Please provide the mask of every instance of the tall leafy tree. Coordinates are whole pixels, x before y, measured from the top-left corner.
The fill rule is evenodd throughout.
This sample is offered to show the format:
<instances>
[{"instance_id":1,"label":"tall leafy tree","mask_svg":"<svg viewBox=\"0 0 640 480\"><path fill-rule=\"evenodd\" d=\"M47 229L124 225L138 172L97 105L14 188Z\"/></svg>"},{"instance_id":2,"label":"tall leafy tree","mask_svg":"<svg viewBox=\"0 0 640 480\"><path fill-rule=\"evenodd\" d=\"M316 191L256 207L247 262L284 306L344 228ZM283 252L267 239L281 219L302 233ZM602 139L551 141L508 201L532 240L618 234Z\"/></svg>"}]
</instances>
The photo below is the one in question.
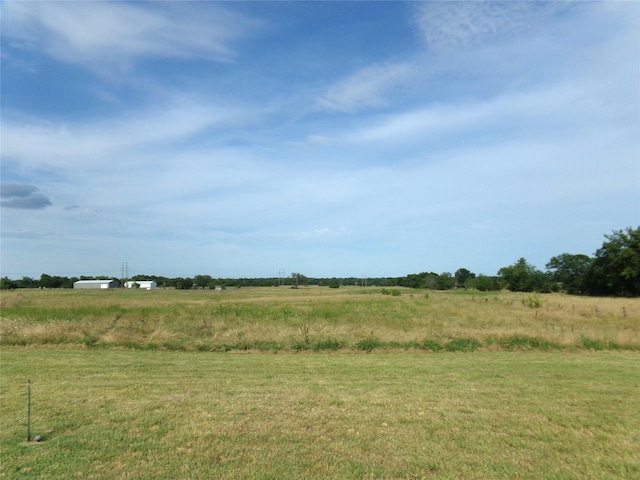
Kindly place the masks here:
<instances>
[{"instance_id":1,"label":"tall leafy tree","mask_svg":"<svg viewBox=\"0 0 640 480\"><path fill-rule=\"evenodd\" d=\"M615 231L610 235L605 235L606 240L596 252L592 267L589 272L587 282L589 293L596 295L640 296L640 227L634 229L629 227L624 230Z\"/></svg>"},{"instance_id":2,"label":"tall leafy tree","mask_svg":"<svg viewBox=\"0 0 640 480\"><path fill-rule=\"evenodd\" d=\"M18 282L12 280L5 276L5 277L0 278L0 289L3 290L13 289L18 288Z\"/></svg>"},{"instance_id":3,"label":"tall leafy tree","mask_svg":"<svg viewBox=\"0 0 640 480\"><path fill-rule=\"evenodd\" d=\"M308 281L307 277L300 273L295 272L291 274L292 282L292 288L296 288L296 289L301 285L307 285Z\"/></svg>"},{"instance_id":4,"label":"tall leafy tree","mask_svg":"<svg viewBox=\"0 0 640 480\"><path fill-rule=\"evenodd\" d=\"M498 272L508 289L512 291L523 292L529 292L533 291L542 292L547 292L551 290L551 285L550 276L538 270L532 265L527 262L525 258L520 258L516 263L510 266L501 268Z\"/></svg>"},{"instance_id":5,"label":"tall leafy tree","mask_svg":"<svg viewBox=\"0 0 640 480\"><path fill-rule=\"evenodd\" d=\"M570 294L584 294L586 291L586 283L587 277L594 261L589 256L581 254L571 254L565 253L551 258L546 267L550 272L555 281L561 284L563 290Z\"/></svg>"},{"instance_id":6,"label":"tall leafy tree","mask_svg":"<svg viewBox=\"0 0 640 480\"><path fill-rule=\"evenodd\" d=\"M480 274L473 278L468 279L465 286L476 289L480 291L497 291L501 289L500 283L500 279L497 277L488 276Z\"/></svg>"},{"instance_id":7,"label":"tall leafy tree","mask_svg":"<svg viewBox=\"0 0 640 480\"><path fill-rule=\"evenodd\" d=\"M440 290L446 290L454 288L455 282L454 278L450 272L444 272L438 276L435 281L436 288Z\"/></svg>"},{"instance_id":8,"label":"tall leafy tree","mask_svg":"<svg viewBox=\"0 0 640 480\"><path fill-rule=\"evenodd\" d=\"M196 275L193 280L193 283L199 287L203 289L210 286L213 282L213 278L209 275L205 275L199 274L201 275Z\"/></svg>"},{"instance_id":9,"label":"tall leafy tree","mask_svg":"<svg viewBox=\"0 0 640 480\"><path fill-rule=\"evenodd\" d=\"M475 278L476 275L467 269L465 268L460 268L454 273L456 287L460 287L465 286L465 283L470 279Z\"/></svg>"}]
</instances>

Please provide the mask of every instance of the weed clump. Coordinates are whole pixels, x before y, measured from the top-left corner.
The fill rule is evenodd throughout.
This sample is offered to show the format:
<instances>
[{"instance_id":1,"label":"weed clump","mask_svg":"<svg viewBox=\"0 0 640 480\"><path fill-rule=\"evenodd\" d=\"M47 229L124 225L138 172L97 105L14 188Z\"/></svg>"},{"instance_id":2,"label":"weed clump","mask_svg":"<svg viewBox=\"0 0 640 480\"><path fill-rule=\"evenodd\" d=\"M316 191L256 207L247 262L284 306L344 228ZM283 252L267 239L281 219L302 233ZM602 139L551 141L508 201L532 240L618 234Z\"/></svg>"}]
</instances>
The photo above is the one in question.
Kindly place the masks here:
<instances>
[{"instance_id":1,"label":"weed clump","mask_svg":"<svg viewBox=\"0 0 640 480\"><path fill-rule=\"evenodd\" d=\"M401 295L401 291L398 289L390 289L384 288L380 292L384 295L399 296Z\"/></svg>"},{"instance_id":2,"label":"weed clump","mask_svg":"<svg viewBox=\"0 0 640 480\"><path fill-rule=\"evenodd\" d=\"M543 339L531 336L523 335L514 335L506 337L501 337L496 339L492 338L490 339L490 343L497 343L500 347L508 350L527 349L533 349L548 350L554 348L560 348L560 344Z\"/></svg>"},{"instance_id":3,"label":"weed clump","mask_svg":"<svg viewBox=\"0 0 640 480\"><path fill-rule=\"evenodd\" d=\"M324 351L322 350L336 351L342 348L345 344L337 339L327 338L328 339L319 340L313 343L312 347L314 351Z\"/></svg>"},{"instance_id":4,"label":"weed clump","mask_svg":"<svg viewBox=\"0 0 640 480\"><path fill-rule=\"evenodd\" d=\"M476 350L481 346L480 342L474 339L461 338L457 338L450 341L443 346L446 351L453 352L459 351L462 352L472 352Z\"/></svg>"},{"instance_id":5,"label":"weed clump","mask_svg":"<svg viewBox=\"0 0 640 480\"><path fill-rule=\"evenodd\" d=\"M530 296L526 298L522 299L522 304L527 307L532 308L538 309L542 306L542 302L541 300L538 296L534 295L535 296Z\"/></svg>"},{"instance_id":6,"label":"weed clump","mask_svg":"<svg viewBox=\"0 0 640 480\"><path fill-rule=\"evenodd\" d=\"M622 347L619 344L613 341L605 341L597 339L593 339L586 337L581 338L582 347L586 349L598 351L605 350L618 350Z\"/></svg>"},{"instance_id":7,"label":"weed clump","mask_svg":"<svg viewBox=\"0 0 640 480\"><path fill-rule=\"evenodd\" d=\"M383 347L383 344L380 340L373 336L363 339L357 342L356 347L358 350L365 351L369 353L375 349Z\"/></svg>"},{"instance_id":8,"label":"weed clump","mask_svg":"<svg viewBox=\"0 0 640 480\"><path fill-rule=\"evenodd\" d=\"M423 343L422 344L422 348L426 350L430 350L436 352L440 352L443 348L443 347L437 340L433 340L425 339Z\"/></svg>"}]
</instances>

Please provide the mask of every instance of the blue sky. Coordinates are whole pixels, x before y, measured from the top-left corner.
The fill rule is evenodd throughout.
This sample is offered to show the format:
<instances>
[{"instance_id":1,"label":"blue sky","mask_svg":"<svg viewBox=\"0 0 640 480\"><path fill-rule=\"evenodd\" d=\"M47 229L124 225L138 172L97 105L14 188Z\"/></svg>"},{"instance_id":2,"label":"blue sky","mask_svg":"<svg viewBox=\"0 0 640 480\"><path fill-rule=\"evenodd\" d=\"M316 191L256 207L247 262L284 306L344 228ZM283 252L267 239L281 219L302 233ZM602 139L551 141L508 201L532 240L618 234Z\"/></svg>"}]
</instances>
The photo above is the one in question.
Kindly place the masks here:
<instances>
[{"instance_id":1,"label":"blue sky","mask_svg":"<svg viewBox=\"0 0 640 480\"><path fill-rule=\"evenodd\" d=\"M426 271L453 272L462 267L489 275L523 257L542 270L551 257L563 253L593 254L611 231L640 224L640 3L636 2L50 2L2 2L1 275L11 277L119 275L124 261L131 272L170 276L273 277L282 269L315 277L350 276L399 276Z\"/></svg>"}]
</instances>

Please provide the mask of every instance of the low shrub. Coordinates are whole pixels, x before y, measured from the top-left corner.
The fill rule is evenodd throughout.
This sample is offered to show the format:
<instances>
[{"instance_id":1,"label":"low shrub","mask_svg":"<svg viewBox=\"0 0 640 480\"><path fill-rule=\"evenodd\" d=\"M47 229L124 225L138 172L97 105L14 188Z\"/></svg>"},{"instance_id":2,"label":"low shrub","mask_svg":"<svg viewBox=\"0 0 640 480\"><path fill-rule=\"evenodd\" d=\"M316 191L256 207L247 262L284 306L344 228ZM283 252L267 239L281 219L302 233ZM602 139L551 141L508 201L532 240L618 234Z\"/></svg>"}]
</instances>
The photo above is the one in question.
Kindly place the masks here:
<instances>
[{"instance_id":1,"label":"low shrub","mask_svg":"<svg viewBox=\"0 0 640 480\"><path fill-rule=\"evenodd\" d=\"M514 335L508 337L498 338L496 343L503 348L510 350L525 348L547 350L551 348L559 348L559 345L553 342L535 337L523 335Z\"/></svg>"},{"instance_id":2,"label":"low shrub","mask_svg":"<svg viewBox=\"0 0 640 480\"><path fill-rule=\"evenodd\" d=\"M582 337L581 342L584 349L594 350L598 351L607 349L608 345L604 342L600 340L587 338L588 337Z\"/></svg>"},{"instance_id":3,"label":"low shrub","mask_svg":"<svg viewBox=\"0 0 640 480\"><path fill-rule=\"evenodd\" d=\"M422 348L426 350L430 350L436 352L441 351L443 348L441 344L438 342L439 341L426 339L422 344Z\"/></svg>"},{"instance_id":4,"label":"low shrub","mask_svg":"<svg viewBox=\"0 0 640 480\"><path fill-rule=\"evenodd\" d=\"M540 298L537 296L529 296L529 297L522 299L522 304L530 308L539 308L542 306L542 302Z\"/></svg>"},{"instance_id":5,"label":"low shrub","mask_svg":"<svg viewBox=\"0 0 640 480\"><path fill-rule=\"evenodd\" d=\"M279 342L275 341L257 341L249 345L249 348L252 349L262 351L278 351L283 349L283 345Z\"/></svg>"},{"instance_id":6,"label":"low shrub","mask_svg":"<svg viewBox=\"0 0 640 480\"><path fill-rule=\"evenodd\" d=\"M301 341L294 343L293 348L296 351L302 351L309 350L310 348L310 346L308 342L304 342Z\"/></svg>"},{"instance_id":7,"label":"low shrub","mask_svg":"<svg viewBox=\"0 0 640 480\"><path fill-rule=\"evenodd\" d=\"M356 346L358 350L365 351L369 353L375 349L380 348L384 345L380 340L373 336L372 336L365 339L363 339L357 342Z\"/></svg>"},{"instance_id":8,"label":"low shrub","mask_svg":"<svg viewBox=\"0 0 640 480\"><path fill-rule=\"evenodd\" d=\"M327 338L329 339L319 340L313 343L312 347L314 351L328 350L332 351L336 351L340 349L344 346L344 343L336 339Z\"/></svg>"},{"instance_id":9,"label":"low shrub","mask_svg":"<svg viewBox=\"0 0 640 480\"><path fill-rule=\"evenodd\" d=\"M398 289L390 289L384 288L380 292L384 295L399 296L401 295L401 291Z\"/></svg>"},{"instance_id":10,"label":"low shrub","mask_svg":"<svg viewBox=\"0 0 640 480\"><path fill-rule=\"evenodd\" d=\"M458 338L459 339L454 339L445 344L444 347L445 350L451 352L459 351L464 352L473 352L482 345L476 339Z\"/></svg>"}]
</instances>

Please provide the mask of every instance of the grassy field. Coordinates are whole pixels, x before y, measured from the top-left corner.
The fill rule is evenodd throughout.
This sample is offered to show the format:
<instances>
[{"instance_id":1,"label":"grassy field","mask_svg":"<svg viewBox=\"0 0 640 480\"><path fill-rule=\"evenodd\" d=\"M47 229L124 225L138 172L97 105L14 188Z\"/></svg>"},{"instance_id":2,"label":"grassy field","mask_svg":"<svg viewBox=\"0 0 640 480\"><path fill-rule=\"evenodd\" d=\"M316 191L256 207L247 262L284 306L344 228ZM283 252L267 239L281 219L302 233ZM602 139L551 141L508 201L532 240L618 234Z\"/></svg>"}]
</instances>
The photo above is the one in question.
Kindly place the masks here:
<instances>
[{"instance_id":1,"label":"grassy field","mask_svg":"<svg viewBox=\"0 0 640 480\"><path fill-rule=\"evenodd\" d=\"M51 479L154 479L162 478L191 479L375 478L394 479L631 479L640 477L640 403L639 398L640 354L636 352L487 352L426 354L417 352L385 354L347 353L248 354L4 346L1 353L1 477ZM32 434L43 436L41 443L27 442L27 379L32 381Z\"/></svg>"},{"instance_id":2,"label":"grassy field","mask_svg":"<svg viewBox=\"0 0 640 480\"><path fill-rule=\"evenodd\" d=\"M406 289L306 287L298 289L266 287L217 291L135 290L86 291L70 290L20 290L2 293L1 341L3 345L80 345L90 348L121 348L157 350L216 351L256 350L260 351L391 350L470 351L523 350L640 350L640 299L591 298L552 294L485 293L461 291L423 291Z\"/></svg>"},{"instance_id":3,"label":"grassy field","mask_svg":"<svg viewBox=\"0 0 640 480\"><path fill-rule=\"evenodd\" d=\"M621 479L640 478L640 300L501 293L415 291L403 289L309 287L238 289L224 291L126 290L104 291L40 290L2 291L0 335L1 478L184 479L281 478L480 479L494 478ZM27 380L32 381L32 435L41 435L42 442L27 442Z\"/></svg>"}]
</instances>

